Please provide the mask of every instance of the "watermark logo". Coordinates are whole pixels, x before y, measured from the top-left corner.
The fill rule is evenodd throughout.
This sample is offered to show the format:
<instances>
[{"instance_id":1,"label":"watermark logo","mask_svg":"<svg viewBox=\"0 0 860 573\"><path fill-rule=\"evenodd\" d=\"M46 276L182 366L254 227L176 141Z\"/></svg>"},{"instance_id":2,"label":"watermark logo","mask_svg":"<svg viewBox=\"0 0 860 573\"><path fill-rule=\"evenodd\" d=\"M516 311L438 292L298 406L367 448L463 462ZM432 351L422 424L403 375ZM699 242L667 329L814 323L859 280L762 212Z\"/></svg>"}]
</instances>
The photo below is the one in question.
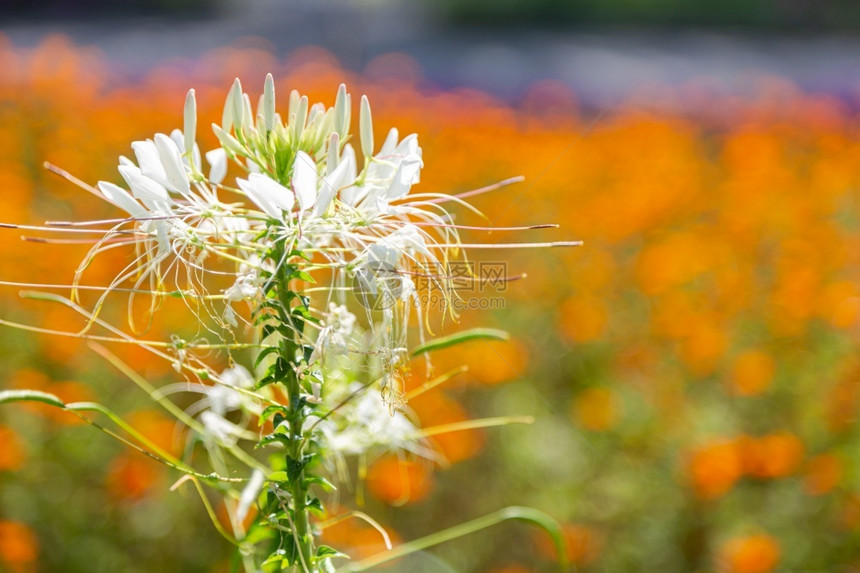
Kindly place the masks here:
<instances>
[{"instance_id":1,"label":"watermark logo","mask_svg":"<svg viewBox=\"0 0 860 573\"><path fill-rule=\"evenodd\" d=\"M459 261L450 262L446 264L424 265L420 268L399 269L392 263L382 260L372 260L358 267L353 276L352 289L359 304L371 310L383 310L391 308L400 300L411 299L414 305L442 312L453 309L454 311L504 309L505 300L502 295L507 289L509 279L506 262L482 261L472 263Z\"/></svg>"},{"instance_id":2,"label":"watermark logo","mask_svg":"<svg viewBox=\"0 0 860 573\"><path fill-rule=\"evenodd\" d=\"M357 269L353 276L352 288L356 298L361 305L371 310L385 310L391 308L403 296L403 279L394 265L384 261L369 261Z\"/></svg>"}]
</instances>

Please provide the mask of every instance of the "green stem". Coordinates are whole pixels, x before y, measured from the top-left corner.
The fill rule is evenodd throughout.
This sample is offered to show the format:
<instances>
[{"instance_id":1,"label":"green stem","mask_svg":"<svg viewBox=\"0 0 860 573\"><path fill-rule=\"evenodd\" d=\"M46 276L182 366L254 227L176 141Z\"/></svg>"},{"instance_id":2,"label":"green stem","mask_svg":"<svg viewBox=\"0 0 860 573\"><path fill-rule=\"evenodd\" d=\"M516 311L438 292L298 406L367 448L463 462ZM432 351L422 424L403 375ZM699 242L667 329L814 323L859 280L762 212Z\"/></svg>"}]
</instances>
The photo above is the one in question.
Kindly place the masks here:
<instances>
[{"instance_id":1,"label":"green stem","mask_svg":"<svg viewBox=\"0 0 860 573\"><path fill-rule=\"evenodd\" d=\"M304 456L303 437L302 433L305 420L301 397L300 387L297 378L290 380L289 389L291 447L289 457L302 468L296 475L292 484L293 506L293 518L298 547L301 556L299 566L304 564L303 568L309 570L313 549L313 537L309 533L309 525L307 505L307 490L304 484L305 478L305 473L303 465Z\"/></svg>"},{"instance_id":2,"label":"green stem","mask_svg":"<svg viewBox=\"0 0 860 573\"><path fill-rule=\"evenodd\" d=\"M288 483L283 484L292 494L292 507L291 526L297 551L297 562L293 564L295 571L314 572L318 569L314 562L315 552L314 539L309 525L308 497L304 428L307 418L308 410L299 375L300 368L304 365L303 333L305 319L303 314L292 311L305 309L306 302L292 291L290 286L297 269L286 260L287 254L283 243L277 243L271 255L277 269L273 292L278 301L280 308L278 320L289 329L291 337L286 336L280 341L279 360L288 367L282 369L282 376L279 382L286 388L288 399L287 422L289 426L289 440L287 452ZM295 300L299 300L299 307L294 307Z\"/></svg>"}]
</instances>

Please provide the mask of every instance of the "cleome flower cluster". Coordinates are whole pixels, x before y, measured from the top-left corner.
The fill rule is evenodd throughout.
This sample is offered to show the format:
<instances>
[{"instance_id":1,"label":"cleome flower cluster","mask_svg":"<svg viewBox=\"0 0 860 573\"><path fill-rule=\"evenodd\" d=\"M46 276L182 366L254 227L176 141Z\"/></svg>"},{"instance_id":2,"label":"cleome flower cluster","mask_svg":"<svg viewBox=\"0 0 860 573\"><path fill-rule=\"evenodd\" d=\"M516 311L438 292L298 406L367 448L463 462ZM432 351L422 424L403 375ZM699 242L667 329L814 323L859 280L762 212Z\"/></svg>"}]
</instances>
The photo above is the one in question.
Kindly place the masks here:
<instances>
[{"instance_id":1,"label":"cleome flower cluster","mask_svg":"<svg viewBox=\"0 0 860 573\"><path fill-rule=\"evenodd\" d=\"M197 113L194 89L186 96L183 129L132 143L133 158L120 157L118 171L126 186L102 180L94 188L66 174L67 178L126 213L121 219L52 223L38 229L96 238L72 280L70 296L40 295L77 311L87 319L81 332L54 332L93 340L135 344L172 363L185 381L156 388L132 372L128 374L189 429L189 456L180 460L155 446L103 406L82 403L66 404L50 394L12 391L0 394L0 401L40 400L84 415L92 410L105 414L133 438L126 442L185 474L181 482L192 480L209 508L204 483L220 491L229 514L230 531L212 520L234 545L246 570L333 571L337 550L315 543L328 521L320 496L350 479L350 458L359 457L359 464L387 452L434 461L439 458L426 437L444 432L523 421L514 417L479 420L445 427L419 428L407 408L402 379L410 361L463 339L502 336L490 330L428 341L430 310L419 288L436 289L443 298L456 296L446 269L454 259L467 264L457 225L446 204L468 205L455 195L412 192L424 163L415 133L404 138L393 128L380 146L375 143L370 105L366 97L360 99L357 143L350 132L352 100L342 84L332 108L313 103L293 90L285 118L276 111L274 80L269 74L256 107L237 79L227 95L221 123L211 125L220 146L202 153L197 143ZM145 334L157 310L169 299L179 300L193 316L191 332L175 333L170 340L147 340ZM99 256L117 249L128 249L127 263L106 286L87 284L88 270ZM117 295L128 298L128 328L111 321L108 300ZM427 390L462 372L462 368L425 382ZM388 543L385 532L362 513L349 514L372 522ZM120 360L102 348L101 353L121 368ZM206 454L204 460L193 460L198 448Z\"/></svg>"}]
</instances>

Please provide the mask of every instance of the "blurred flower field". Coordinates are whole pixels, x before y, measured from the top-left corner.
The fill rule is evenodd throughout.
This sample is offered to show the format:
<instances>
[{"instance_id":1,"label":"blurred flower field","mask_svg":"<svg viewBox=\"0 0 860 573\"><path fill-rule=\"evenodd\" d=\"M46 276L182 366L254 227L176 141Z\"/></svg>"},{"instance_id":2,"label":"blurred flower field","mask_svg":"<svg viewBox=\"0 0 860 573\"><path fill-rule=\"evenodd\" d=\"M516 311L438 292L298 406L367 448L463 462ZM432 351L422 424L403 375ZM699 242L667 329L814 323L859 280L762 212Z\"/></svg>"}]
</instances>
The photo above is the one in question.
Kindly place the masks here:
<instances>
[{"instance_id":1,"label":"blurred flower field","mask_svg":"<svg viewBox=\"0 0 860 573\"><path fill-rule=\"evenodd\" d=\"M672 89L652 86L616 110L580 110L573 92L554 82L536 83L514 106L470 90L442 91L427 85L407 55L381 55L356 76L319 48L305 48L282 61L252 44L221 49L197 61L168 61L144 77L126 78L101 55L54 37L31 51L0 43L0 221L17 223L115 216L110 210L41 166L47 160L89 183L109 177L130 142L173 127L187 87L196 87L202 126L217 119L227 86L237 74L254 86L271 70L280 90L301 89L313 101L331 102L339 82L372 98L376 125L419 133L424 151L423 191L466 191L520 174L526 181L474 199L493 225L559 223L565 235L585 241L580 249L481 255L529 277L506 285L507 309L463 312L463 325L488 323L517 334L511 343L474 342L440 357L439 372L466 362L469 372L408 404L425 426L484 416L524 414L536 416L535 424L437 436L448 463L443 467L385 457L371 462L365 482L342 494L341 504L370 506L396 539L411 539L511 504L539 507L564 523L570 553L580 571L703 571L747 573L860 570L860 457L857 416L860 405L860 204L860 139L856 114L837 100L800 93L777 79L762 80L760 90L740 98L695 85ZM8 571L227 571L229 549L212 529L197 497L167 490L175 478L162 467L96 433L67 412L5 406L0 412L0 561ZM80 340L6 331L0 337L0 388L40 388L66 399L109 402L164 449L181 455L184 436L127 381ZM549 539L515 523L441 546L433 553L456 571L520 573L553 570ZM51 282L71 274L85 251L73 243L60 248L19 241L20 230L0 229L0 281ZM66 331L80 329L79 318L56 307L19 299L16 288L0 287L2 317ZM326 531L327 543L366 556L384 547L373 528L343 524ZM171 383L176 372L132 346L112 349L148 379ZM478 216L463 211L464 224L484 224ZM153 329L176 326L167 312ZM534 231L535 240L557 238L555 231Z\"/></svg>"}]
</instances>

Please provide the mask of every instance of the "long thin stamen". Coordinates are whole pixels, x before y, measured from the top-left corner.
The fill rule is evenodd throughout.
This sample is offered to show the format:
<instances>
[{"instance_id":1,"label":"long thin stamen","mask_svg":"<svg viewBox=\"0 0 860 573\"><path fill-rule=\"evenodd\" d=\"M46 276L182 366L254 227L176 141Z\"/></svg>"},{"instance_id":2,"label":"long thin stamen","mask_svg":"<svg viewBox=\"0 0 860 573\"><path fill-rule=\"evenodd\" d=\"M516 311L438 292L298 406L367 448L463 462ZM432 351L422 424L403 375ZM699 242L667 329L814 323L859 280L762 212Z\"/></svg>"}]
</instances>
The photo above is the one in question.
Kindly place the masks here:
<instances>
[{"instance_id":1,"label":"long thin stamen","mask_svg":"<svg viewBox=\"0 0 860 573\"><path fill-rule=\"evenodd\" d=\"M490 192L513 184L520 183L526 179L522 176L515 176L484 187L458 194L448 196L448 198L440 197L427 201L433 203L441 203L455 199L463 199ZM425 194L416 194L412 197L418 197Z\"/></svg>"},{"instance_id":2,"label":"long thin stamen","mask_svg":"<svg viewBox=\"0 0 860 573\"><path fill-rule=\"evenodd\" d=\"M80 188L90 193L103 200L104 197L98 190L62 169L55 165L47 161L42 164L47 170L69 181Z\"/></svg>"},{"instance_id":3,"label":"long thin stamen","mask_svg":"<svg viewBox=\"0 0 860 573\"><path fill-rule=\"evenodd\" d=\"M419 227L429 227L448 228L464 230L489 231L523 231L554 228L558 228L559 224L542 224L527 226L513 226L505 227L483 226L474 226L438 223L427 223L417 222L412 225Z\"/></svg>"},{"instance_id":4,"label":"long thin stamen","mask_svg":"<svg viewBox=\"0 0 860 573\"><path fill-rule=\"evenodd\" d=\"M582 241L558 241L556 242L518 243L481 243L441 244L439 243L426 245L427 248L441 249L450 248L480 249L517 249L571 247L576 247L584 245Z\"/></svg>"},{"instance_id":5,"label":"long thin stamen","mask_svg":"<svg viewBox=\"0 0 860 573\"><path fill-rule=\"evenodd\" d=\"M118 234L147 235L139 231L115 229L79 229L63 227L50 226L20 225L5 223L0 223L0 228L6 228L27 231L36 231L68 233L91 234L95 233L104 235L109 234Z\"/></svg>"},{"instance_id":6,"label":"long thin stamen","mask_svg":"<svg viewBox=\"0 0 860 573\"><path fill-rule=\"evenodd\" d=\"M98 244L105 245L128 244L132 245L136 243L136 239L61 239L27 236L25 235L20 237L21 241L32 243L46 244L63 245L93 245Z\"/></svg>"}]
</instances>

